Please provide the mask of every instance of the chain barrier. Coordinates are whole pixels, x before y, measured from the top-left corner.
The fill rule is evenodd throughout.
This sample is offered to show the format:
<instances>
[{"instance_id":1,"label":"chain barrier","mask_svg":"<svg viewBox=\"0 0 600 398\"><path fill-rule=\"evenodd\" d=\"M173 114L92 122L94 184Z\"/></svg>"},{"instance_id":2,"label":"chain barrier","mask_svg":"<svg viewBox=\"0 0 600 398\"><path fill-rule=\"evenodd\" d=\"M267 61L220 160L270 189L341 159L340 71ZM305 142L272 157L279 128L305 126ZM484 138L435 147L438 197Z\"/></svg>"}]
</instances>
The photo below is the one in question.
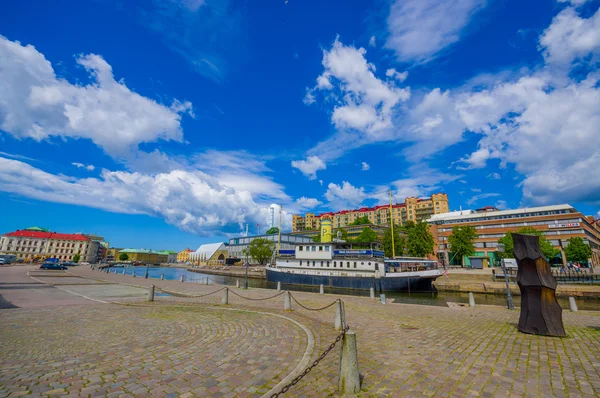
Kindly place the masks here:
<instances>
[{"instance_id":1,"label":"chain barrier","mask_svg":"<svg viewBox=\"0 0 600 398\"><path fill-rule=\"evenodd\" d=\"M334 342L330 344L330 346L310 365L299 375L286 385L277 393L272 394L270 398L276 398L284 394L293 386L294 386L316 367L333 349L336 345L343 337L349 329L349 326L346 326L340 333L336 338Z\"/></svg>"},{"instance_id":2,"label":"chain barrier","mask_svg":"<svg viewBox=\"0 0 600 398\"><path fill-rule=\"evenodd\" d=\"M283 291L275 295L269 297L263 298L252 298L238 294L234 290L230 290L230 293L234 294L234 295L239 297L243 299L255 301L259 301L272 299L277 297L285 293L288 293L285 291Z\"/></svg>"},{"instance_id":3,"label":"chain barrier","mask_svg":"<svg viewBox=\"0 0 600 398\"><path fill-rule=\"evenodd\" d=\"M170 295L178 297L191 298L200 298L212 295L217 293L228 288L229 287L224 287L215 291L211 292L207 294L199 295L189 295L181 293L173 292L162 289L158 287L155 287L155 289L160 291L164 293L170 294Z\"/></svg>"},{"instance_id":4,"label":"chain barrier","mask_svg":"<svg viewBox=\"0 0 600 398\"><path fill-rule=\"evenodd\" d=\"M294 302L304 309L311 311L319 311L324 310L328 308L341 301L342 300L338 299L331 303L323 307L319 308L310 308L303 305L290 293L290 295Z\"/></svg>"}]
</instances>

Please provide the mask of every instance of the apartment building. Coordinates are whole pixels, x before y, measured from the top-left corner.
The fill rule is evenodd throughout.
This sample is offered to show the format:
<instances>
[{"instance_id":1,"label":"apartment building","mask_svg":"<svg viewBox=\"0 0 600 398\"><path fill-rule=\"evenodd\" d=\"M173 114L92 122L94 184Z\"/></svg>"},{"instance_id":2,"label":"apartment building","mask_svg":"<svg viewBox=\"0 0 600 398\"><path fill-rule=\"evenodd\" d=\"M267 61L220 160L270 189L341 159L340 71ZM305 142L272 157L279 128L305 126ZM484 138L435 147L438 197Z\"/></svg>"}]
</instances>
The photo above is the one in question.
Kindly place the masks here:
<instances>
[{"instance_id":1,"label":"apartment building","mask_svg":"<svg viewBox=\"0 0 600 398\"><path fill-rule=\"evenodd\" d=\"M38 227L32 227L4 234L0 238L0 254L8 254L13 255L26 261L41 261L47 258L57 258L61 261L72 261L74 256L78 254L81 262L86 261L92 263L97 261L99 243L82 234L72 234L52 232L46 229Z\"/></svg>"},{"instance_id":2,"label":"apartment building","mask_svg":"<svg viewBox=\"0 0 600 398\"><path fill-rule=\"evenodd\" d=\"M364 207L357 209L323 213L316 215L313 213L307 213L303 216L299 215L292 215L292 232L312 231L319 230L321 221L325 219L331 220L334 229L339 228L346 227L357 219L363 217L368 217L371 224L380 225L390 225L390 205L382 205L373 207ZM406 198L404 203L392 204L391 219L396 224L403 225L408 221L412 221L417 222L426 220L436 214L447 213L449 210L448 198L447 194L441 193L437 193L428 198L416 198L412 197Z\"/></svg>"},{"instance_id":3,"label":"apartment building","mask_svg":"<svg viewBox=\"0 0 600 398\"><path fill-rule=\"evenodd\" d=\"M500 262L497 253L498 240L508 232L514 232L521 227L528 226L542 231L551 244L560 249L567 245L569 239L573 237L581 237L592 249L592 256L591 261L594 268L600 266L600 222L592 217L584 215L568 204L505 210L499 210L493 207L486 207L475 210L466 210L434 215L428 221L431 225L431 231L437 243L436 248L436 253L441 262L448 264L460 264L460 259L455 258L448 244L448 238L452 232L453 227L459 225L469 225L475 227L478 236L474 243L476 252L475 256L489 257L491 265L496 265ZM469 258L464 258L463 265L470 265ZM550 259L556 263L562 263L562 258Z\"/></svg>"}]
</instances>

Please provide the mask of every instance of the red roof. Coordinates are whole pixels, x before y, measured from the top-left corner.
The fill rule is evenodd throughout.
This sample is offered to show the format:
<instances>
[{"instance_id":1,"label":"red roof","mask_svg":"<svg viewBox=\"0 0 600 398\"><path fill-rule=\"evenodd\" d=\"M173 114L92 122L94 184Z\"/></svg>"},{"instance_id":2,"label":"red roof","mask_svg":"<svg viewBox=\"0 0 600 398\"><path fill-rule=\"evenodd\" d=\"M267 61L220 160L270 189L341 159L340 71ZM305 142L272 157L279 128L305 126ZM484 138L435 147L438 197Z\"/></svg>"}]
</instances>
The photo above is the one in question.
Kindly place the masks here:
<instances>
[{"instance_id":1,"label":"red roof","mask_svg":"<svg viewBox=\"0 0 600 398\"><path fill-rule=\"evenodd\" d=\"M31 238L46 239L69 240L89 241L90 239L84 235L78 234L68 234L52 232L45 232L22 230L16 230L18 231L7 233L2 236L15 237L22 237Z\"/></svg>"}]
</instances>

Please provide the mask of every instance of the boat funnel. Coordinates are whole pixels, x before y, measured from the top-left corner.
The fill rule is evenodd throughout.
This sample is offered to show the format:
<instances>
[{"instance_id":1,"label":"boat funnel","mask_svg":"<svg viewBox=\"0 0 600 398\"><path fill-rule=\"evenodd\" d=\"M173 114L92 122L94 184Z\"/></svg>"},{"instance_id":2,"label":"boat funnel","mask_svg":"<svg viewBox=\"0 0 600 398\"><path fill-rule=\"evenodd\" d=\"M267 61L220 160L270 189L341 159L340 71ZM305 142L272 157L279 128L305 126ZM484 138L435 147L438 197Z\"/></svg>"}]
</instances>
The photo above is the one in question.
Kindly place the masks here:
<instances>
[{"instance_id":1,"label":"boat funnel","mask_svg":"<svg viewBox=\"0 0 600 398\"><path fill-rule=\"evenodd\" d=\"M332 240L332 221L330 220L322 220L321 223L321 242L331 242Z\"/></svg>"}]
</instances>

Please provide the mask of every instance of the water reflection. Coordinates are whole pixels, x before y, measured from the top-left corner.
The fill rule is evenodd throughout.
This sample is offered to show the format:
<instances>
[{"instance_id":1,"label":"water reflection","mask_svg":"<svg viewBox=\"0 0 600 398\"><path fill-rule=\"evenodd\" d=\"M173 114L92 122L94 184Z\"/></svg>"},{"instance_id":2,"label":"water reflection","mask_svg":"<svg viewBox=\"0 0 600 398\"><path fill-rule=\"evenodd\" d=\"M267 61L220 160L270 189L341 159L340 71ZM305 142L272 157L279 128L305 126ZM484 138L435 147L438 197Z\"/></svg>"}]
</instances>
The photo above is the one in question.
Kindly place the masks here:
<instances>
[{"instance_id":1,"label":"water reflection","mask_svg":"<svg viewBox=\"0 0 600 398\"><path fill-rule=\"evenodd\" d=\"M158 267L150 267L148 270L149 278L160 279L162 274L165 280L180 280L182 275L186 282L206 284L205 283L214 284L235 286L238 279L242 287L244 283L244 277L236 277L206 274L199 272L191 272L184 268ZM396 303L417 304L422 305L447 306L447 302L468 303L468 293L454 292L426 292L396 293L386 292L386 298L394 298ZM474 294L476 303L480 305L493 305L506 306L506 297L502 295L482 294ZM342 295L369 296L369 291L345 289L332 289L325 286L325 293ZM579 310L595 310L600 311L600 299L576 300ZM248 285L252 288L259 288L276 289L276 283L268 282L264 279L248 278ZM113 268L119 273L125 272L128 276L135 272L136 277L145 277L146 267L129 267L127 268ZM287 285L283 284L282 289L286 290L312 292L319 293L319 286L309 286ZM563 309L569 309L568 298L558 298L559 303ZM520 296L513 296L514 306L520 306Z\"/></svg>"}]
</instances>

